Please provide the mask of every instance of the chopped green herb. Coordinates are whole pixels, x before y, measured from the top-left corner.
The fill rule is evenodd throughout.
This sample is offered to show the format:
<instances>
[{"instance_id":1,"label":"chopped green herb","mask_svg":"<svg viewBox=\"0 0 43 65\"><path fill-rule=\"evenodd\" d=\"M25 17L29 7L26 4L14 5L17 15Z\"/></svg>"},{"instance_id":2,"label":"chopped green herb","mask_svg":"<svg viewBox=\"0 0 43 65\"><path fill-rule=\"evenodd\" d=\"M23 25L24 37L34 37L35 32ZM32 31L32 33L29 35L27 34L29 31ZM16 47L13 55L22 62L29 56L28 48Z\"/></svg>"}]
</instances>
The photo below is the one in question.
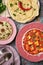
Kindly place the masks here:
<instances>
[{"instance_id":1,"label":"chopped green herb","mask_svg":"<svg viewBox=\"0 0 43 65\"><path fill-rule=\"evenodd\" d=\"M17 5L17 3L14 4Z\"/></svg>"},{"instance_id":2,"label":"chopped green herb","mask_svg":"<svg viewBox=\"0 0 43 65\"><path fill-rule=\"evenodd\" d=\"M36 10L35 8L34 11Z\"/></svg>"},{"instance_id":3,"label":"chopped green herb","mask_svg":"<svg viewBox=\"0 0 43 65\"><path fill-rule=\"evenodd\" d=\"M2 0L0 0L0 3L2 3Z\"/></svg>"},{"instance_id":4,"label":"chopped green herb","mask_svg":"<svg viewBox=\"0 0 43 65\"><path fill-rule=\"evenodd\" d=\"M14 4L10 3L10 7L14 6L12 5Z\"/></svg>"},{"instance_id":5,"label":"chopped green herb","mask_svg":"<svg viewBox=\"0 0 43 65\"><path fill-rule=\"evenodd\" d=\"M12 14L15 16L16 16L16 14Z\"/></svg>"},{"instance_id":6,"label":"chopped green herb","mask_svg":"<svg viewBox=\"0 0 43 65\"><path fill-rule=\"evenodd\" d=\"M29 6L29 4L26 5Z\"/></svg>"},{"instance_id":7,"label":"chopped green herb","mask_svg":"<svg viewBox=\"0 0 43 65\"><path fill-rule=\"evenodd\" d=\"M6 11L6 5L5 5L2 3L0 3L0 15L5 9Z\"/></svg>"},{"instance_id":8,"label":"chopped green herb","mask_svg":"<svg viewBox=\"0 0 43 65\"><path fill-rule=\"evenodd\" d=\"M1 4L0 2L0 9L3 5L2 2Z\"/></svg>"},{"instance_id":9,"label":"chopped green herb","mask_svg":"<svg viewBox=\"0 0 43 65\"><path fill-rule=\"evenodd\" d=\"M21 0L17 0L19 1Z\"/></svg>"},{"instance_id":10,"label":"chopped green herb","mask_svg":"<svg viewBox=\"0 0 43 65\"><path fill-rule=\"evenodd\" d=\"M26 13L22 14L25 15L26 15Z\"/></svg>"},{"instance_id":11,"label":"chopped green herb","mask_svg":"<svg viewBox=\"0 0 43 65\"><path fill-rule=\"evenodd\" d=\"M29 7L32 8L32 6Z\"/></svg>"},{"instance_id":12,"label":"chopped green herb","mask_svg":"<svg viewBox=\"0 0 43 65\"><path fill-rule=\"evenodd\" d=\"M8 37L10 34L11 33L7 33Z\"/></svg>"},{"instance_id":13,"label":"chopped green herb","mask_svg":"<svg viewBox=\"0 0 43 65\"><path fill-rule=\"evenodd\" d=\"M19 14L22 14L20 11Z\"/></svg>"}]
</instances>

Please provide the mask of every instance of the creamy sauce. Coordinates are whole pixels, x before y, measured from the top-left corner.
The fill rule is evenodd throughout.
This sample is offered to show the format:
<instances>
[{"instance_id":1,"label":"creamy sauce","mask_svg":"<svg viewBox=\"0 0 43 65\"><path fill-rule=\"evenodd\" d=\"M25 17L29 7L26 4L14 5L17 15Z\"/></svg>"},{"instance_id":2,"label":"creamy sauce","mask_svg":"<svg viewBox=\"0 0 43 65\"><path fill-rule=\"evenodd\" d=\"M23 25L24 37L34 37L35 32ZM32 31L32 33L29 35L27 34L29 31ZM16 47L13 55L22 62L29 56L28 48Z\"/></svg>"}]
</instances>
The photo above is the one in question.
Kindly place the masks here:
<instances>
[{"instance_id":1,"label":"creamy sauce","mask_svg":"<svg viewBox=\"0 0 43 65\"><path fill-rule=\"evenodd\" d=\"M8 9L9 9L10 13L13 18L14 19L18 21L25 21L25 20L31 20L33 18L39 15L39 5L38 5L38 0L8 0L7 6L8 6ZM30 10L27 11L25 10L24 12L23 10L21 9L18 4L19 2L22 2L22 6L23 8L27 9L27 8L31 8ZM31 7L32 7L32 8Z\"/></svg>"}]
</instances>

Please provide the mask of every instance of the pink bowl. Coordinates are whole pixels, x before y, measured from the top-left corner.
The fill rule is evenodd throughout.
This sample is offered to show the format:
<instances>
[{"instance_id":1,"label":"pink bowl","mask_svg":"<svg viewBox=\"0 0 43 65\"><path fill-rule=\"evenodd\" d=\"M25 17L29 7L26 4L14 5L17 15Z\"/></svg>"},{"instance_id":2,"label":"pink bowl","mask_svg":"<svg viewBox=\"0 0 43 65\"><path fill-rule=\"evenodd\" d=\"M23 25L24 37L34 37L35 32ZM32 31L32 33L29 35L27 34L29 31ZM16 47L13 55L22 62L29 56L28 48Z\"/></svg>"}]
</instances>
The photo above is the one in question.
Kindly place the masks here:
<instances>
[{"instance_id":1,"label":"pink bowl","mask_svg":"<svg viewBox=\"0 0 43 65\"><path fill-rule=\"evenodd\" d=\"M0 21L3 22L1 21L5 21L11 24L13 29L13 32L9 39L4 40L0 40L0 45L8 44L9 43L15 38L16 32L16 28L15 24L11 19L4 17L0 17Z\"/></svg>"},{"instance_id":2,"label":"pink bowl","mask_svg":"<svg viewBox=\"0 0 43 65\"><path fill-rule=\"evenodd\" d=\"M40 53L36 55L32 55L24 51L23 47L22 46L22 38L25 32L26 32L31 29L35 28L39 29L43 31L43 23L36 22L32 22L34 23L27 24L19 31L16 39L16 46L19 53L22 57L32 62L37 62L43 60L43 53Z\"/></svg>"}]
</instances>

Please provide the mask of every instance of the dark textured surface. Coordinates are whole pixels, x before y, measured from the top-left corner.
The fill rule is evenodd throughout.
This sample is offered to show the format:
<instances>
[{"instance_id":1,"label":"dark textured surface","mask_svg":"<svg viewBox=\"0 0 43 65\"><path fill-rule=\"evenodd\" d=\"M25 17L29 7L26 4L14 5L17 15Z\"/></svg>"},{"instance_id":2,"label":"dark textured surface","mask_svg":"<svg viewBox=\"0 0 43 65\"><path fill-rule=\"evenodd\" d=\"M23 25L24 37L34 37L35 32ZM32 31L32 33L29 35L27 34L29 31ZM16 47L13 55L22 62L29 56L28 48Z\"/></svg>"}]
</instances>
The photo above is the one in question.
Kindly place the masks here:
<instances>
[{"instance_id":1,"label":"dark textured surface","mask_svg":"<svg viewBox=\"0 0 43 65\"><path fill-rule=\"evenodd\" d=\"M43 61L37 62L36 63L32 62L26 60L21 57L20 56L21 64L22 65L43 65ZM40 13L39 17L34 20L35 23L35 20L41 20L39 21L43 22L43 0L40 0L40 6L41 4L40 9ZM14 21L17 27L17 34L18 32L25 24L21 24ZM16 42L15 44L16 36L15 39L14 38L13 43L12 41L10 45L14 47L16 47ZM31 22L30 21L30 23L31 23Z\"/></svg>"}]
</instances>

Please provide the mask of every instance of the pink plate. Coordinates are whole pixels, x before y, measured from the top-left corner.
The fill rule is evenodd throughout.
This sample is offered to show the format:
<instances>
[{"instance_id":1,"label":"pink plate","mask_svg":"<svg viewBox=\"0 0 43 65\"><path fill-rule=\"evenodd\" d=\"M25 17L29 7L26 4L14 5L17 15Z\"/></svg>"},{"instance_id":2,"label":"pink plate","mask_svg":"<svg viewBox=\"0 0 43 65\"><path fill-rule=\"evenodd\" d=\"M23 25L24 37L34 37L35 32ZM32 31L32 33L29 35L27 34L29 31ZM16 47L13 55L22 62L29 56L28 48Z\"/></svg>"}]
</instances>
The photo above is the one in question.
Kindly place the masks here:
<instances>
[{"instance_id":1,"label":"pink plate","mask_svg":"<svg viewBox=\"0 0 43 65\"><path fill-rule=\"evenodd\" d=\"M33 28L35 28L39 29L43 31L43 23L35 22L31 22L33 23L26 24L19 32L16 39L16 46L19 53L22 57L32 62L37 62L43 60L43 53L40 54L40 53L36 55L32 55L24 51L23 47L22 46L22 38L25 32Z\"/></svg>"},{"instance_id":2,"label":"pink plate","mask_svg":"<svg viewBox=\"0 0 43 65\"><path fill-rule=\"evenodd\" d=\"M16 28L15 24L11 19L4 17L0 17L0 21L3 22L1 21L5 21L11 24L13 29L13 32L9 39L5 40L0 40L0 45L2 45L10 43L15 37L16 33Z\"/></svg>"}]
</instances>

